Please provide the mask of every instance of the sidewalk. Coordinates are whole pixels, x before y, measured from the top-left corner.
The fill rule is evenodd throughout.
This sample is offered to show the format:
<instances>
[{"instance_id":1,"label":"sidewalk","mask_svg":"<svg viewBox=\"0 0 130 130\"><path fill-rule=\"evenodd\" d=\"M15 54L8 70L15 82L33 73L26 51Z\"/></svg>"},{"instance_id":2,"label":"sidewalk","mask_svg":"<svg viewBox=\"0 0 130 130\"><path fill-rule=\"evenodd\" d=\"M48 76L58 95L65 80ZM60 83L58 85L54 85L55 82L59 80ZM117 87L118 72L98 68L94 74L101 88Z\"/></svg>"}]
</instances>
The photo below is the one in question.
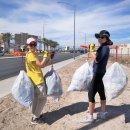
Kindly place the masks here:
<instances>
[{"instance_id":1,"label":"sidewalk","mask_svg":"<svg viewBox=\"0 0 130 130\"><path fill-rule=\"evenodd\" d=\"M1 98L9 94L11 91L12 86L14 82L17 77L18 76L16 76L0 81L0 98ZM68 64L73 62L74 60L75 59L71 59L67 60L57 63L53 65L55 69L56 70L57 70L63 67ZM48 70L49 70L51 66L49 66L45 67L44 69L42 69L44 75ZM77 60L79 57L83 57L85 55L82 55L76 58Z\"/></svg>"}]
</instances>

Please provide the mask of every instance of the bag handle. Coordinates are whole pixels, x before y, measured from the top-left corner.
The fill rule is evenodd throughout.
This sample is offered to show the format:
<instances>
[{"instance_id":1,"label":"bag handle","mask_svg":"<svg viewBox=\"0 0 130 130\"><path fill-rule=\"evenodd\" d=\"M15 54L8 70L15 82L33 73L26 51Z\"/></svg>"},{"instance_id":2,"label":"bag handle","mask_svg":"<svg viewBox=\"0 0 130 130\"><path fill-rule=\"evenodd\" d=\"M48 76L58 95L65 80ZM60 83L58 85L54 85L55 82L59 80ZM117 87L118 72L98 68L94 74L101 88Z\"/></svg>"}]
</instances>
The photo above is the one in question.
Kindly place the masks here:
<instances>
[{"instance_id":1,"label":"bag handle","mask_svg":"<svg viewBox=\"0 0 130 130\"><path fill-rule=\"evenodd\" d=\"M55 67L53 65L53 59L51 59L51 68Z\"/></svg>"},{"instance_id":2,"label":"bag handle","mask_svg":"<svg viewBox=\"0 0 130 130\"><path fill-rule=\"evenodd\" d=\"M22 54L21 60L22 58L21 65L22 65L21 68L22 69L24 70L24 66L25 66L23 53Z\"/></svg>"}]
</instances>

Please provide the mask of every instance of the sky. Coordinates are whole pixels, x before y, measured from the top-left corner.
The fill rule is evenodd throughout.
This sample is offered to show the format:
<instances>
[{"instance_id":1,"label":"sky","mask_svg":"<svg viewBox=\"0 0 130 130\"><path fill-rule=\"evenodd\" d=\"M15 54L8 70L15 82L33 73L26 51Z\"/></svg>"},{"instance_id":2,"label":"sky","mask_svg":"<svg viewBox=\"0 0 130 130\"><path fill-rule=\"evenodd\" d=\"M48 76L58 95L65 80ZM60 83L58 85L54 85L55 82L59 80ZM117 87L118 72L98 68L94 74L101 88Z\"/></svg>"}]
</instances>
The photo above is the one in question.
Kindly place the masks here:
<instances>
[{"instance_id":1,"label":"sky","mask_svg":"<svg viewBox=\"0 0 130 130\"><path fill-rule=\"evenodd\" d=\"M85 35L87 44L92 43L97 43L97 39L94 36L95 33L99 33L102 30L108 30L111 35L111 40L115 43L130 43L130 0L9 0L0 0L0 33L7 32L16 33L25 32L31 34L37 35L42 37L44 31L44 36L49 39L57 41L60 45L64 46L68 45L69 46L73 46L74 26L74 5L76 8L76 47L80 46L80 45L85 43ZM57 3L59 2L65 2L63 3Z\"/></svg>"}]
</instances>

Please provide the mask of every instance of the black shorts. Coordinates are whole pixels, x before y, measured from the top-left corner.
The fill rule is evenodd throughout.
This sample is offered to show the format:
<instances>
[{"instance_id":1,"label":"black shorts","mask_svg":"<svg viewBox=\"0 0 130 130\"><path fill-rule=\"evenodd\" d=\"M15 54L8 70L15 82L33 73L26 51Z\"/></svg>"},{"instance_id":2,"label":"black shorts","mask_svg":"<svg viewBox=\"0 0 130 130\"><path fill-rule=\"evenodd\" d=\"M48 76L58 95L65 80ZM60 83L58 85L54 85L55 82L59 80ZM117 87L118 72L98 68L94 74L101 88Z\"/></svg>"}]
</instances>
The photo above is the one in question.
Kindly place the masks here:
<instances>
[{"instance_id":1,"label":"black shorts","mask_svg":"<svg viewBox=\"0 0 130 130\"><path fill-rule=\"evenodd\" d=\"M94 73L93 78L91 82L91 84L89 88L88 93L89 102L95 103L95 96L98 91L98 93L99 95L101 100L106 100L105 92L104 89L104 85L102 79L104 75L105 74L95 74Z\"/></svg>"}]
</instances>

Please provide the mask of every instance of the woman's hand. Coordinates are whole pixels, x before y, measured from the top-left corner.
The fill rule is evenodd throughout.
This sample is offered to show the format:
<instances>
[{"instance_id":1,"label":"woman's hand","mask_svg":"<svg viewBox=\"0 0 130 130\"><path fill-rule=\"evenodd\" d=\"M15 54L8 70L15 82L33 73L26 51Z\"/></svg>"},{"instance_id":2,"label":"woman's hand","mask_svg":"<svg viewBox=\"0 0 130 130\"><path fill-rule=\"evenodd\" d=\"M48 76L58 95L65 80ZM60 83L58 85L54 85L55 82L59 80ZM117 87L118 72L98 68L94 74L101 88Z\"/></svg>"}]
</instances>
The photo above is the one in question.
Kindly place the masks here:
<instances>
[{"instance_id":1,"label":"woman's hand","mask_svg":"<svg viewBox=\"0 0 130 130\"><path fill-rule=\"evenodd\" d=\"M93 52L91 52L92 57L93 55L94 61L96 58L96 54Z\"/></svg>"},{"instance_id":2,"label":"woman's hand","mask_svg":"<svg viewBox=\"0 0 130 130\"><path fill-rule=\"evenodd\" d=\"M48 57L48 53L49 52L45 51L43 53L43 58L47 58Z\"/></svg>"},{"instance_id":3,"label":"woman's hand","mask_svg":"<svg viewBox=\"0 0 130 130\"><path fill-rule=\"evenodd\" d=\"M48 54L50 54L50 58L53 59L55 54L55 51L53 51Z\"/></svg>"}]
</instances>

